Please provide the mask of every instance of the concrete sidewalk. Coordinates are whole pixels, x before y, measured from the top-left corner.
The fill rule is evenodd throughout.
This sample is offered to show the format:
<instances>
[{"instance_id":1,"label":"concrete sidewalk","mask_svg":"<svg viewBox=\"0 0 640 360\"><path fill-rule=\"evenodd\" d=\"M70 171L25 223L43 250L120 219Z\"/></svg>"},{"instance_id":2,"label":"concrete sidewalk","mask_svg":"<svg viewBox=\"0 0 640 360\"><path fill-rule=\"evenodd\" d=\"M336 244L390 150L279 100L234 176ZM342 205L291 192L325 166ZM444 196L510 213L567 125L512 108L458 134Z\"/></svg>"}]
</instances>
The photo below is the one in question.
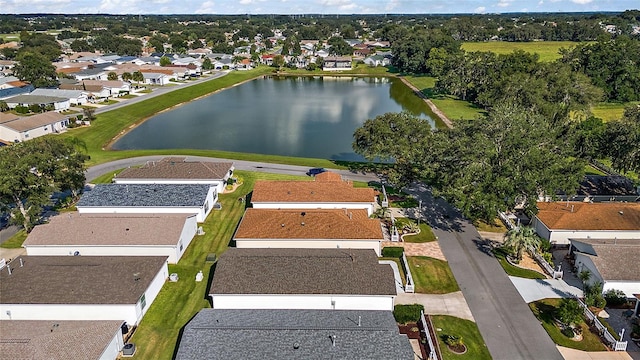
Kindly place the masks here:
<instances>
[{"instance_id":1,"label":"concrete sidewalk","mask_svg":"<svg viewBox=\"0 0 640 360\"><path fill-rule=\"evenodd\" d=\"M612 351L592 352L587 352L568 348L560 346L556 346L565 360L633 360L635 359L626 352L622 352L620 351L616 352Z\"/></svg>"},{"instance_id":2,"label":"concrete sidewalk","mask_svg":"<svg viewBox=\"0 0 640 360\"><path fill-rule=\"evenodd\" d=\"M579 297L583 297L583 291L580 289L569 285L561 279L546 279L542 280L536 279L527 279L513 276L509 276L509 278L527 304L528 303L547 298L558 298Z\"/></svg>"},{"instance_id":3,"label":"concrete sidewalk","mask_svg":"<svg viewBox=\"0 0 640 360\"><path fill-rule=\"evenodd\" d=\"M476 322L471 312L461 291L445 294L401 293L395 298L394 305L403 304L421 304L424 306L426 314L435 315L448 315Z\"/></svg>"}]
</instances>

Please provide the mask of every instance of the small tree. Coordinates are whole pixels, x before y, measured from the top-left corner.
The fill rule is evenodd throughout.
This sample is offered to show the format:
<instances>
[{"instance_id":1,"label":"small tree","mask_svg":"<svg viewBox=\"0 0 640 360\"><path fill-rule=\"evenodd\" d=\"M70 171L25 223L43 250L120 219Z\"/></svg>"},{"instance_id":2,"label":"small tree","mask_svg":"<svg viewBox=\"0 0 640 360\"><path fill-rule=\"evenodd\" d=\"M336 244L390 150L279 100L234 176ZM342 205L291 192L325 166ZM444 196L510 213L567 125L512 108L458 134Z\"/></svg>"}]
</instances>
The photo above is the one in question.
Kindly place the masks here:
<instances>
[{"instance_id":1,"label":"small tree","mask_svg":"<svg viewBox=\"0 0 640 360\"><path fill-rule=\"evenodd\" d=\"M540 239L532 227L527 227L521 226L513 229L509 230L505 236L504 246L519 262L522 258L522 253L530 247L534 248L538 248L540 244Z\"/></svg>"},{"instance_id":2,"label":"small tree","mask_svg":"<svg viewBox=\"0 0 640 360\"><path fill-rule=\"evenodd\" d=\"M118 80L118 74L112 71L108 73L107 78L110 81L114 81Z\"/></svg>"},{"instance_id":3,"label":"small tree","mask_svg":"<svg viewBox=\"0 0 640 360\"><path fill-rule=\"evenodd\" d=\"M141 71L138 70L132 74L132 80L137 82L139 86L139 84L144 81L144 76Z\"/></svg>"},{"instance_id":4,"label":"small tree","mask_svg":"<svg viewBox=\"0 0 640 360\"><path fill-rule=\"evenodd\" d=\"M87 107L83 109L83 113L84 117L87 121L91 121L95 119L95 109L93 108Z\"/></svg>"},{"instance_id":5,"label":"small tree","mask_svg":"<svg viewBox=\"0 0 640 360\"><path fill-rule=\"evenodd\" d=\"M606 302L607 305L615 307L615 306L619 306L623 305L627 302L627 298L625 293L623 291L615 289L608 289L604 294L604 298Z\"/></svg>"},{"instance_id":6,"label":"small tree","mask_svg":"<svg viewBox=\"0 0 640 360\"><path fill-rule=\"evenodd\" d=\"M122 75L122 80L125 81L131 81L132 79L132 74L128 72L124 72Z\"/></svg>"},{"instance_id":7,"label":"small tree","mask_svg":"<svg viewBox=\"0 0 640 360\"><path fill-rule=\"evenodd\" d=\"M582 316L583 310L579 303L573 299L563 298L556 312L556 317L563 325L569 326L577 323L582 320Z\"/></svg>"},{"instance_id":8,"label":"small tree","mask_svg":"<svg viewBox=\"0 0 640 360\"><path fill-rule=\"evenodd\" d=\"M1 100L0 101L0 112L4 112L9 110L9 107L5 101Z\"/></svg>"},{"instance_id":9,"label":"small tree","mask_svg":"<svg viewBox=\"0 0 640 360\"><path fill-rule=\"evenodd\" d=\"M582 281L583 285L586 285L591 277L591 272L588 270L582 270L578 275L579 279Z\"/></svg>"},{"instance_id":10,"label":"small tree","mask_svg":"<svg viewBox=\"0 0 640 360\"><path fill-rule=\"evenodd\" d=\"M171 60L166 56L162 56L159 62L160 66L164 66L162 67L168 66L172 64Z\"/></svg>"},{"instance_id":11,"label":"small tree","mask_svg":"<svg viewBox=\"0 0 640 360\"><path fill-rule=\"evenodd\" d=\"M213 63L212 65L211 59L207 58L203 61L202 65L202 69L205 70L211 70L213 67Z\"/></svg>"}]
</instances>

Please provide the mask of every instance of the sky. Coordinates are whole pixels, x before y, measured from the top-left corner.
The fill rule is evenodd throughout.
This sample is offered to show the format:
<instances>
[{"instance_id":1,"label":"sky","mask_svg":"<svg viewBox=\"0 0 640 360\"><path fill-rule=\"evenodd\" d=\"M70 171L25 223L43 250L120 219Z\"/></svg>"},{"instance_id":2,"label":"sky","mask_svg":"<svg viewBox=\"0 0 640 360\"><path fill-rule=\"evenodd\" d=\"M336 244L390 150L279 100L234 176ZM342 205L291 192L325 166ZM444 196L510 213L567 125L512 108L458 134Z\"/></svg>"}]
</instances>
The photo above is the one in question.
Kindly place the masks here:
<instances>
[{"instance_id":1,"label":"sky","mask_svg":"<svg viewBox=\"0 0 640 360\"><path fill-rule=\"evenodd\" d=\"M81 13L98 14L356 14L465 13L547 12L623 11L629 9L640 9L639 0L27 0L0 0L0 13L6 14L17 13L50 13L73 14Z\"/></svg>"}]
</instances>

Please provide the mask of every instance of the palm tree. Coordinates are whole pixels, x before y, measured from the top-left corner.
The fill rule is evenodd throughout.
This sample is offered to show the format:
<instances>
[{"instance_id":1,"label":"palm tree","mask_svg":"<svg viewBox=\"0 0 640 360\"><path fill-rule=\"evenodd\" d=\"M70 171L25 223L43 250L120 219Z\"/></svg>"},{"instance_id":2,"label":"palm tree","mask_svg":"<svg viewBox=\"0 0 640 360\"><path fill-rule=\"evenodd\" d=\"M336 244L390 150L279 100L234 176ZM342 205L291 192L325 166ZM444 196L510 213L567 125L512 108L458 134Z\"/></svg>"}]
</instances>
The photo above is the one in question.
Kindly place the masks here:
<instances>
[{"instance_id":1,"label":"palm tree","mask_svg":"<svg viewBox=\"0 0 640 360\"><path fill-rule=\"evenodd\" d=\"M139 87L140 82L144 81L144 76L141 71L135 71L132 75L132 80L137 82Z\"/></svg>"},{"instance_id":2,"label":"palm tree","mask_svg":"<svg viewBox=\"0 0 640 360\"><path fill-rule=\"evenodd\" d=\"M537 249L540 244L540 239L532 227L519 226L508 231L505 235L505 239L503 246L508 249L512 256L515 256L519 262L522 258L523 252L529 248Z\"/></svg>"},{"instance_id":3,"label":"palm tree","mask_svg":"<svg viewBox=\"0 0 640 360\"><path fill-rule=\"evenodd\" d=\"M122 80L124 81L128 81L132 80L132 74L128 72L124 72L122 75Z\"/></svg>"}]
</instances>

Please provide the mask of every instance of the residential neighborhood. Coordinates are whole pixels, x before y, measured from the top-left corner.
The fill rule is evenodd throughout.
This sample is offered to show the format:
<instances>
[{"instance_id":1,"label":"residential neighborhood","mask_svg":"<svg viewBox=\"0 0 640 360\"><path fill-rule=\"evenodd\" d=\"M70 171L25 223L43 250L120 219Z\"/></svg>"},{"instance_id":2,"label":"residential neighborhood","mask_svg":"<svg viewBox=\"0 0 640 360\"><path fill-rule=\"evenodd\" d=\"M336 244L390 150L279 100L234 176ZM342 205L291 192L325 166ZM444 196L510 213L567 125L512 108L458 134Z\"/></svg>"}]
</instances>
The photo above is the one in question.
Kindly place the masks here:
<instances>
[{"instance_id":1,"label":"residential neighborhood","mask_svg":"<svg viewBox=\"0 0 640 360\"><path fill-rule=\"evenodd\" d=\"M640 94L639 79L640 12L618 4L577 4L568 12L537 12L551 5L542 1L535 12L514 8L512 2L470 9L434 11L430 4L395 3L389 10L358 0L333 10L296 14L300 0L287 1L291 14L261 13L284 5L266 2L247 13L247 4L191 6L185 15L169 0L151 14L120 14L112 7L101 13L48 14L40 4L24 4L24 15L11 4L0 10L0 359L307 359L520 360L640 360ZM150 7L140 2L125 12Z\"/></svg>"}]
</instances>

